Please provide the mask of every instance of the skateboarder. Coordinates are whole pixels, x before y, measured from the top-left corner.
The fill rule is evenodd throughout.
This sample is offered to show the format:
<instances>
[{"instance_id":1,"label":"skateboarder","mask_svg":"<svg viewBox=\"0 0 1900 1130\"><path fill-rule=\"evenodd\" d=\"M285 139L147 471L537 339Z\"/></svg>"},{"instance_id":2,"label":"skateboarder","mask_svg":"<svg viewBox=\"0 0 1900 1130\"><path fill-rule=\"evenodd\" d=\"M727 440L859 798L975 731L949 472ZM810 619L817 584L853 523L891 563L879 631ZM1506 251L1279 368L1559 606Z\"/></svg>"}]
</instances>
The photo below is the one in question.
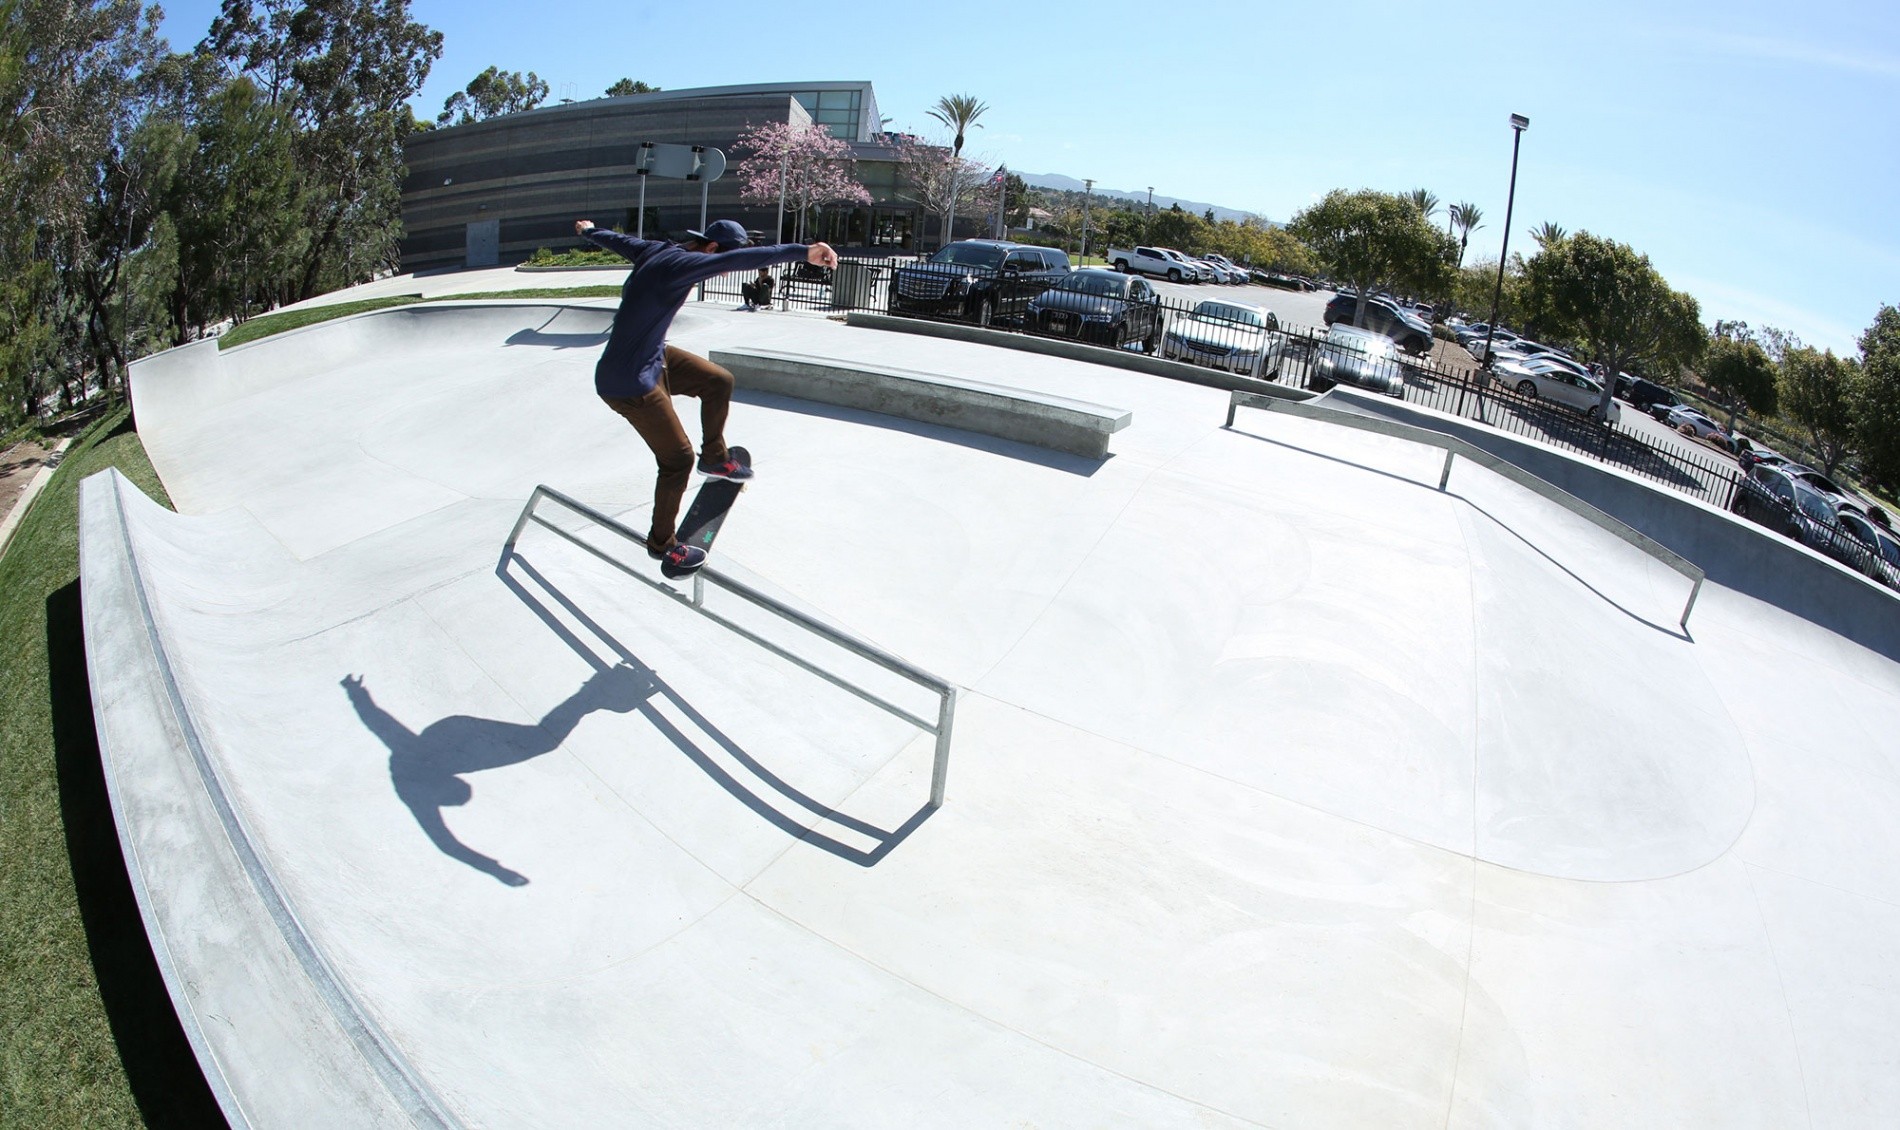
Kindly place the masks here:
<instances>
[{"instance_id":1,"label":"skateboarder","mask_svg":"<svg viewBox=\"0 0 1900 1130\"><path fill-rule=\"evenodd\" d=\"M705 561L704 550L677 542L675 526L680 504L695 464L693 447L671 403L674 395L697 397L701 403L701 444L697 469L710 476L739 480L751 477L751 469L730 457L723 432L733 389L732 374L719 365L664 343L666 331L695 284L721 274L801 261L828 268L837 265L837 253L826 243L750 247L746 229L730 219L715 221L703 232L689 231L684 244L644 240L597 228L590 220L576 220L575 233L635 264L625 283L608 342L595 370L596 391L607 405L629 422L654 453L658 469L651 525L646 544L649 555L678 570L693 570Z\"/></svg>"}]
</instances>

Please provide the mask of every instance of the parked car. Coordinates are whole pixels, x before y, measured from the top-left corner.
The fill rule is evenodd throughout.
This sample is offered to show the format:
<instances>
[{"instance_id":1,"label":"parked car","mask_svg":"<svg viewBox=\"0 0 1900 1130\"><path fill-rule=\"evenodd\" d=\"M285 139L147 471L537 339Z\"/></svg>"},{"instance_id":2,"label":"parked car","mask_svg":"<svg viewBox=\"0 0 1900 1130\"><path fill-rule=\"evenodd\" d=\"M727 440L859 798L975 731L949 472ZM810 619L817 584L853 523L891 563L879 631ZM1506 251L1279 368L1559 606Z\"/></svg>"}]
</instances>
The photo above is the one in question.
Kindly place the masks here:
<instances>
[{"instance_id":1,"label":"parked car","mask_svg":"<svg viewBox=\"0 0 1900 1130\"><path fill-rule=\"evenodd\" d=\"M1547 399L1573 409L1595 420L1602 417L1602 385L1594 379L1552 359L1531 358L1522 361L1498 363L1492 370L1493 379L1530 399ZM1609 406L1609 423L1620 423L1620 407L1613 398Z\"/></svg>"},{"instance_id":2,"label":"parked car","mask_svg":"<svg viewBox=\"0 0 1900 1130\"><path fill-rule=\"evenodd\" d=\"M1182 267L1184 282L1197 283L1212 281L1213 276L1212 267L1197 262L1178 250L1170 248L1159 248L1163 255L1173 260Z\"/></svg>"},{"instance_id":3,"label":"parked car","mask_svg":"<svg viewBox=\"0 0 1900 1130\"><path fill-rule=\"evenodd\" d=\"M1739 482L1731 510L1744 517L1773 529L1858 571L1868 573L1873 567L1868 557L1877 552L1848 531L1843 522L1862 517L1850 511L1844 514L1827 495L1802 483L1782 469L1757 464Z\"/></svg>"},{"instance_id":4,"label":"parked car","mask_svg":"<svg viewBox=\"0 0 1900 1130\"><path fill-rule=\"evenodd\" d=\"M1178 318L1167 327L1162 340L1162 357L1251 375L1257 367L1261 377L1270 377L1278 370L1283 346L1276 314L1252 304L1209 299L1196 305L1186 318Z\"/></svg>"},{"instance_id":5,"label":"parked car","mask_svg":"<svg viewBox=\"0 0 1900 1130\"><path fill-rule=\"evenodd\" d=\"M1028 302L1025 319L1027 328L1035 332L1115 347L1138 342L1145 353L1156 352L1165 322L1159 295L1146 279L1101 268L1085 268L1073 272Z\"/></svg>"},{"instance_id":6,"label":"parked car","mask_svg":"<svg viewBox=\"0 0 1900 1130\"><path fill-rule=\"evenodd\" d=\"M1256 269L1250 272L1251 281L1258 284L1277 288L1298 291L1306 291L1314 289L1313 284L1308 280L1281 272Z\"/></svg>"},{"instance_id":7,"label":"parked car","mask_svg":"<svg viewBox=\"0 0 1900 1130\"><path fill-rule=\"evenodd\" d=\"M1389 338L1401 348L1416 354L1422 354L1431 350L1433 338L1430 327L1415 317L1405 312L1389 299L1369 296L1365 301L1365 327ZM1327 303L1323 316L1326 325L1344 324L1352 327L1355 320L1358 297L1350 293L1339 293Z\"/></svg>"},{"instance_id":8,"label":"parked car","mask_svg":"<svg viewBox=\"0 0 1900 1130\"><path fill-rule=\"evenodd\" d=\"M1326 391L1338 383L1347 383L1403 399L1405 369L1392 339L1374 331L1355 327L1345 323L1335 323L1329 327L1326 337L1317 347L1311 360L1309 384L1317 391Z\"/></svg>"},{"instance_id":9,"label":"parked car","mask_svg":"<svg viewBox=\"0 0 1900 1130\"><path fill-rule=\"evenodd\" d=\"M1670 409L1681 402L1673 392L1651 381L1620 372L1616 380L1615 394L1639 410L1648 411L1653 405L1660 405Z\"/></svg>"},{"instance_id":10,"label":"parked car","mask_svg":"<svg viewBox=\"0 0 1900 1130\"><path fill-rule=\"evenodd\" d=\"M1249 272L1219 253L1211 253L1201 257L1221 271L1225 277L1223 281L1231 285L1240 285L1249 281Z\"/></svg>"},{"instance_id":11,"label":"parked car","mask_svg":"<svg viewBox=\"0 0 1900 1130\"><path fill-rule=\"evenodd\" d=\"M1164 249L1150 246L1139 246L1128 249L1109 248L1104 257L1113 268L1124 273L1134 273L1157 277L1164 277L1176 282L1193 281L1193 275L1187 267Z\"/></svg>"},{"instance_id":12,"label":"parked car","mask_svg":"<svg viewBox=\"0 0 1900 1130\"><path fill-rule=\"evenodd\" d=\"M1712 443L1725 449L1732 449L1732 442L1726 430L1702 413L1687 405L1678 405L1668 410L1661 420L1664 424L1691 438Z\"/></svg>"},{"instance_id":13,"label":"parked car","mask_svg":"<svg viewBox=\"0 0 1900 1130\"><path fill-rule=\"evenodd\" d=\"M1016 321L1023 315L1029 299L1052 286L1072 270L1067 255L1059 249L988 240L962 240L947 245L924 263L898 267L893 272L888 309L892 314L917 314L957 318L988 326L992 321Z\"/></svg>"},{"instance_id":14,"label":"parked car","mask_svg":"<svg viewBox=\"0 0 1900 1130\"><path fill-rule=\"evenodd\" d=\"M1843 510L1838 513L1842 529L1867 549L1862 571L1889 587L1900 589L1900 541L1890 532L1877 526L1867 518L1858 513Z\"/></svg>"}]
</instances>

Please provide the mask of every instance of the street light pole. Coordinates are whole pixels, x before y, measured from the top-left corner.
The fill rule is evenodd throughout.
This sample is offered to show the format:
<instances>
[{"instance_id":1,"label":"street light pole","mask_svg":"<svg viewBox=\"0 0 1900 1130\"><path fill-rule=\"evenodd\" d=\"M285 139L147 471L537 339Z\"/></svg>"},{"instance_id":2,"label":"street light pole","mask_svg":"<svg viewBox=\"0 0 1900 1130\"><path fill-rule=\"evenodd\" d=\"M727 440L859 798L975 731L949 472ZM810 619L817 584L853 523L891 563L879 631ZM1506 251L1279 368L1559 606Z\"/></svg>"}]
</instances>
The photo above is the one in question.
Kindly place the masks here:
<instances>
[{"instance_id":1,"label":"street light pole","mask_svg":"<svg viewBox=\"0 0 1900 1130\"><path fill-rule=\"evenodd\" d=\"M1153 186L1148 186L1147 191L1148 195L1144 228L1144 242L1152 242Z\"/></svg>"},{"instance_id":2,"label":"street light pole","mask_svg":"<svg viewBox=\"0 0 1900 1130\"><path fill-rule=\"evenodd\" d=\"M1478 395L1479 419L1483 420L1483 393L1484 381L1493 371L1492 347L1501 299L1502 280L1508 255L1509 233L1511 228L1519 148L1522 134L1528 127L1528 117L1514 113L1509 116L1513 133L1513 153L1501 252L1482 357L1482 373L1478 379Z\"/></svg>"},{"instance_id":3,"label":"street light pole","mask_svg":"<svg viewBox=\"0 0 1900 1130\"><path fill-rule=\"evenodd\" d=\"M1086 264L1088 246L1089 226L1089 208L1094 180L1085 178L1085 195L1081 252L1082 261Z\"/></svg>"}]
</instances>

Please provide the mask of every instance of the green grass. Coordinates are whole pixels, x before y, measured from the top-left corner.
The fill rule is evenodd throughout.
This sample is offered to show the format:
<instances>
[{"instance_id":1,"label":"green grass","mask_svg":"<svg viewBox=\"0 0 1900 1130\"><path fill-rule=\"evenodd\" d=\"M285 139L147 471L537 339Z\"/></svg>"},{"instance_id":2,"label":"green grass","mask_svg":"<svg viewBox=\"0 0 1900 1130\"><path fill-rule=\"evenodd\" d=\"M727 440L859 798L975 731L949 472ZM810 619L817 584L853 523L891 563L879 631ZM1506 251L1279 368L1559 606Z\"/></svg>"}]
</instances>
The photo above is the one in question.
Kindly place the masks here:
<instances>
[{"instance_id":1,"label":"green grass","mask_svg":"<svg viewBox=\"0 0 1900 1130\"><path fill-rule=\"evenodd\" d=\"M562 288L522 289L437 296L425 299L419 295L403 295L354 301L261 315L250 319L234 327L218 339L221 350L283 332L359 313L428 301L433 302L504 299L541 299L618 297L622 290L618 285L594 285Z\"/></svg>"},{"instance_id":2,"label":"green grass","mask_svg":"<svg viewBox=\"0 0 1900 1130\"><path fill-rule=\"evenodd\" d=\"M219 338L219 348L224 349L275 334L333 319L363 312L418 302L422 299L419 294L374 298L261 315L247 320L233 327Z\"/></svg>"},{"instance_id":3,"label":"green grass","mask_svg":"<svg viewBox=\"0 0 1900 1130\"><path fill-rule=\"evenodd\" d=\"M5 680L7 709L0 716L0 1016L0 1127L62 1128L219 1125L218 1112L180 1030L138 917L107 800L93 726L81 630L77 550L78 489L82 478L115 465L145 492L170 504L128 420L128 410L120 406L81 434L25 517L0 562L0 680Z\"/></svg>"}]
</instances>

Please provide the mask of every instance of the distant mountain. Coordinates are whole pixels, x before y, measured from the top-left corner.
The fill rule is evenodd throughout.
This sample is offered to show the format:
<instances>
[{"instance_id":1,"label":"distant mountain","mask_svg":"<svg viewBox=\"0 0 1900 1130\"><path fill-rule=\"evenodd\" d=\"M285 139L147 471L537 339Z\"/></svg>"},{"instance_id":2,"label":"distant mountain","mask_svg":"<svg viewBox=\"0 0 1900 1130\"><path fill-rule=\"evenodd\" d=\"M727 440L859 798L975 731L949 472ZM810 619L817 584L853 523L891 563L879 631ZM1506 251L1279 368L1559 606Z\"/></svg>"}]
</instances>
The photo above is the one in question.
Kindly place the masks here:
<instances>
[{"instance_id":1,"label":"distant mountain","mask_svg":"<svg viewBox=\"0 0 1900 1130\"><path fill-rule=\"evenodd\" d=\"M1270 224L1274 222L1256 213L1202 202L1157 195L1152 199L1156 209L1165 209L1177 204L1185 211L1201 215L1211 209L1218 220L1242 221L1251 218L1260 219ZM1080 193L1086 191L1083 181L1061 174L1039 174L1013 170L1028 186ZM1146 189L1135 191L1097 187L1093 190L1094 195L1112 197L1146 204L1148 200Z\"/></svg>"}]
</instances>

